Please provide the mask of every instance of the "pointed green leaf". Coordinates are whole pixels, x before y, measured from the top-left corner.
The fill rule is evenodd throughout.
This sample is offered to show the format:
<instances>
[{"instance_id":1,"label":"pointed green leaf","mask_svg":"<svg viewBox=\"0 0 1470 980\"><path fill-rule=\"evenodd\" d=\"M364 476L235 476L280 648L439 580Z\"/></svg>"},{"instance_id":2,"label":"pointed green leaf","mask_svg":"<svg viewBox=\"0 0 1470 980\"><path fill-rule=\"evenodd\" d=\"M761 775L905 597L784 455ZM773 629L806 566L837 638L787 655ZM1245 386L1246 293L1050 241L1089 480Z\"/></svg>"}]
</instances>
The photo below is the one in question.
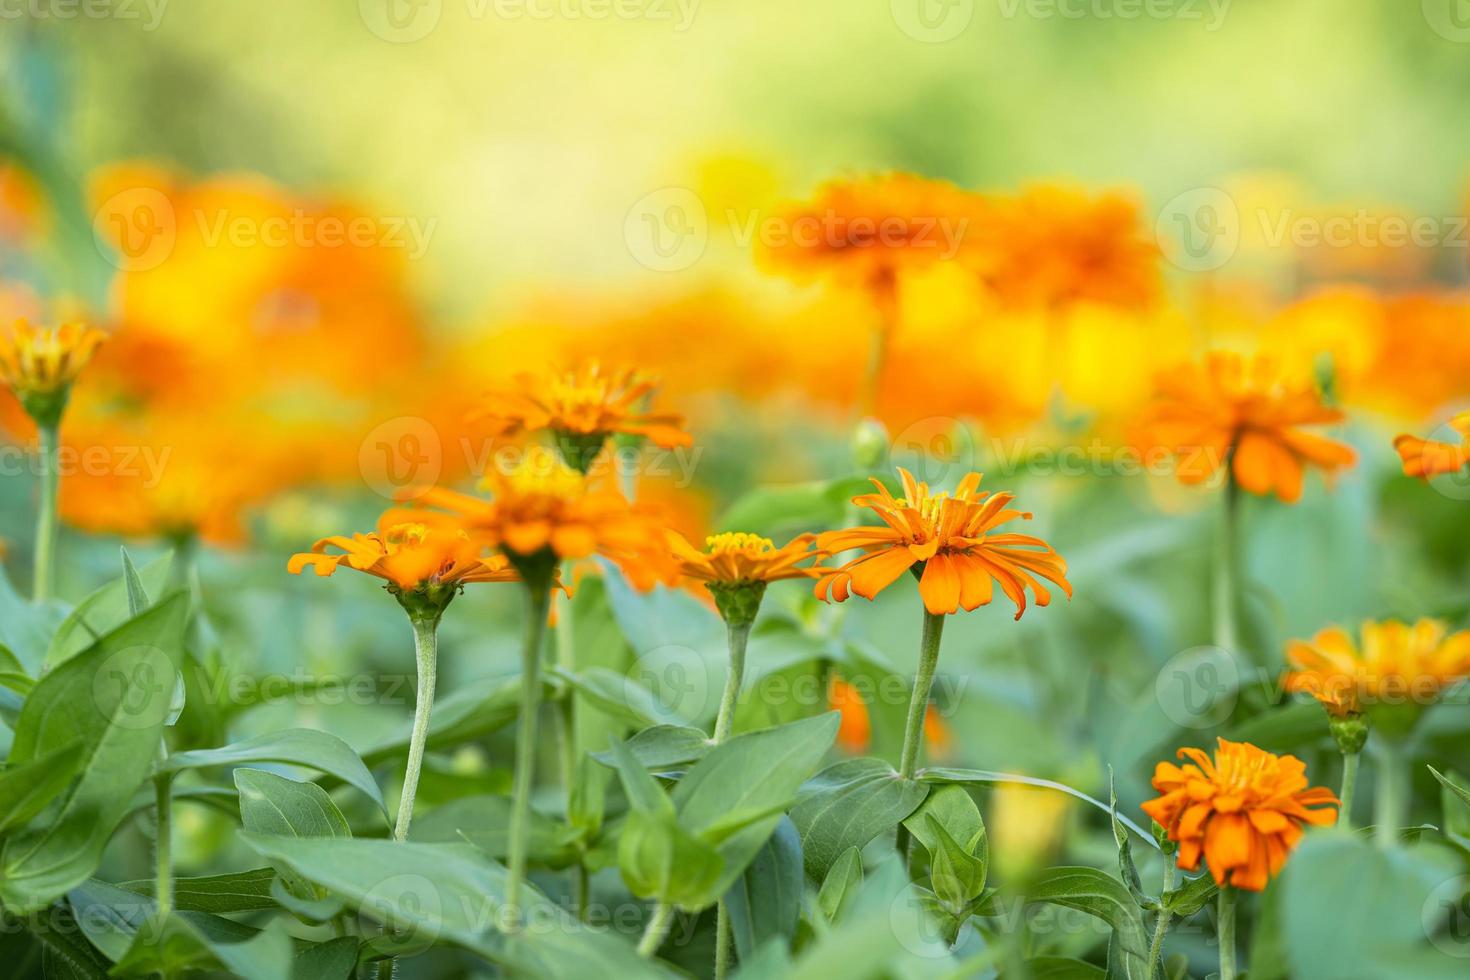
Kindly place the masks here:
<instances>
[{"instance_id":1,"label":"pointed green leaf","mask_svg":"<svg viewBox=\"0 0 1470 980\"><path fill-rule=\"evenodd\" d=\"M1108 767L1110 821L1117 850L1121 879L1139 907L1148 910L1158 909L1158 901L1144 892L1141 878L1133 858L1128 830L1123 826L1117 811L1117 801L1112 768Z\"/></svg>"},{"instance_id":2,"label":"pointed green leaf","mask_svg":"<svg viewBox=\"0 0 1470 980\"><path fill-rule=\"evenodd\" d=\"M210 938L182 915L171 915L164 920L150 919L140 927L127 951L112 969L111 975L118 978L180 975L187 970L222 970L245 980L280 980L291 975L294 953L290 936L282 928L268 928L243 941L225 942Z\"/></svg>"},{"instance_id":3,"label":"pointed green leaf","mask_svg":"<svg viewBox=\"0 0 1470 980\"><path fill-rule=\"evenodd\" d=\"M1110 948L1110 972L1125 980L1150 980L1147 962L1150 940L1140 911L1126 887L1119 881L1096 869L1085 867L1058 867L1047 869L1037 876L1024 891L1027 903L1044 902L1074 909L1096 917L1112 927L1113 939Z\"/></svg>"},{"instance_id":4,"label":"pointed green leaf","mask_svg":"<svg viewBox=\"0 0 1470 980\"><path fill-rule=\"evenodd\" d=\"M863 758L839 762L823 771L804 786L797 804L791 811L791 818L800 832L807 874L815 880L822 880L842 853L852 847L861 848L876 837L893 829L921 805L931 789L931 784L901 779L896 770L880 759Z\"/></svg>"},{"instance_id":5,"label":"pointed green leaf","mask_svg":"<svg viewBox=\"0 0 1470 980\"><path fill-rule=\"evenodd\" d=\"M180 752L170 756L163 767L165 771L177 772L186 769L260 762L286 763L317 769L359 789L371 798L386 816L387 811L378 785L362 760L347 743L330 733L308 729L287 729L214 749Z\"/></svg>"},{"instance_id":6,"label":"pointed green leaf","mask_svg":"<svg viewBox=\"0 0 1470 980\"><path fill-rule=\"evenodd\" d=\"M841 920L843 909L863 882L863 867L860 850L856 847L849 847L837 860L823 882L818 895L818 905L829 924Z\"/></svg>"},{"instance_id":7,"label":"pointed green leaf","mask_svg":"<svg viewBox=\"0 0 1470 980\"><path fill-rule=\"evenodd\" d=\"M83 746L79 741L57 749L29 762L0 771L0 835L5 835L25 825L53 799L63 791L80 769L84 757Z\"/></svg>"},{"instance_id":8,"label":"pointed green leaf","mask_svg":"<svg viewBox=\"0 0 1470 980\"><path fill-rule=\"evenodd\" d=\"M699 729L681 726L659 725L638 732L625 741L628 749L644 768L657 771L691 764L706 756L714 744L705 732ZM615 767L614 756L609 752L598 752L591 756L608 767Z\"/></svg>"},{"instance_id":9,"label":"pointed green leaf","mask_svg":"<svg viewBox=\"0 0 1470 980\"><path fill-rule=\"evenodd\" d=\"M974 855L953 838L932 812L926 816L929 832L936 845L931 852L930 875L932 889L948 907L956 912L964 909L984 892L988 866L988 846L983 835L978 839L983 852Z\"/></svg>"},{"instance_id":10,"label":"pointed green leaf","mask_svg":"<svg viewBox=\"0 0 1470 980\"><path fill-rule=\"evenodd\" d=\"M66 616L49 636L49 643L43 646L46 669L50 670L84 650L100 638L118 627L135 615L131 610L126 572L87 596ZM135 569L139 587L149 596L161 596L168 588L171 566L171 555L164 555L147 564L141 569Z\"/></svg>"},{"instance_id":11,"label":"pointed green leaf","mask_svg":"<svg viewBox=\"0 0 1470 980\"><path fill-rule=\"evenodd\" d=\"M346 819L323 789L312 783L293 780L262 770L239 768L233 773L239 797L241 821L246 830L257 833L308 838L349 838L351 833ZM327 893L286 869L278 867L282 879L279 887L271 892L273 898L307 920L320 921L340 910L340 905L327 902Z\"/></svg>"},{"instance_id":12,"label":"pointed green leaf","mask_svg":"<svg viewBox=\"0 0 1470 980\"><path fill-rule=\"evenodd\" d=\"M726 909L739 958L743 961L753 957L760 946L773 939L789 942L795 935L800 916L804 887L804 874L799 835L789 819L782 819L770 838L724 897Z\"/></svg>"},{"instance_id":13,"label":"pointed green leaf","mask_svg":"<svg viewBox=\"0 0 1470 980\"><path fill-rule=\"evenodd\" d=\"M221 915L276 909L279 905L271 897L271 884L277 876L273 868L261 868L248 871L209 876L174 878L173 906L180 911L195 911ZM141 879L120 883L117 887L149 898L153 897L156 884L155 879Z\"/></svg>"}]
</instances>

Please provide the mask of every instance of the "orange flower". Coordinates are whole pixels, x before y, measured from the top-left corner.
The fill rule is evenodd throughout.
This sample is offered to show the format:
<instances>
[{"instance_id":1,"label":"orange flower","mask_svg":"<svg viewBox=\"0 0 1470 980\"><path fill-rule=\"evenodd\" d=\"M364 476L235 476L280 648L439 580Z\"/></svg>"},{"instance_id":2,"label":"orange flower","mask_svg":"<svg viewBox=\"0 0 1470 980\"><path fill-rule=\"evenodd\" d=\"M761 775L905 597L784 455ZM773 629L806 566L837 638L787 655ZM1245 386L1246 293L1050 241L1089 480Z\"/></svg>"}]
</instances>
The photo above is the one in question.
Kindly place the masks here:
<instances>
[{"instance_id":1,"label":"orange flower","mask_svg":"<svg viewBox=\"0 0 1470 980\"><path fill-rule=\"evenodd\" d=\"M503 555L481 557L482 549L452 517L441 513L391 508L380 516L374 533L332 536L317 541L310 553L298 553L290 558L287 571L297 575L310 566L318 576L331 576L342 565L383 579L399 589L411 592L439 586L457 587L474 582L511 582L519 579ZM341 554L328 554L328 547L340 548Z\"/></svg>"},{"instance_id":2,"label":"orange flower","mask_svg":"<svg viewBox=\"0 0 1470 980\"><path fill-rule=\"evenodd\" d=\"M901 173L846 180L834 180L822 186L813 201L787 206L778 219L784 234L763 244L756 258L766 269L804 282L828 274L845 282L867 286L884 283L891 285L899 270L925 267L956 257L971 226L980 216L982 199L947 182Z\"/></svg>"},{"instance_id":3,"label":"orange flower","mask_svg":"<svg viewBox=\"0 0 1470 980\"><path fill-rule=\"evenodd\" d=\"M801 535L778 550L770 539L742 532L716 534L706 538L707 552L698 551L681 535L670 531L669 542L683 575L700 581L730 585L762 583L794 578L817 577L820 573L817 569L797 567L797 563L817 556L818 552L811 549L815 535Z\"/></svg>"},{"instance_id":4,"label":"orange flower","mask_svg":"<svg viewBox=\"0 0 1470 980\"><path fill-rule=\"evenodd\" d=\"M34 327L24 318L16 321L9 332L0 334L0 378L9 384L22 398L33 395L47 396L53 395L72 384L106 338L102 332L77 323L67 323L57 327Z\"/></svg>"},{"instance_id":5,"label":"orange flower","mask_svg":"<svg viewBox=\"0 0 1470 980\"><path fill-rule=\"evenodd\" d=\"M515 375L515 389L487 393L481 408L470 415L470 420L488 422L495 435L510 435L548 429L561 439L570 440L587 455L581 457L589 464L611 434L639 435L664 448L692 445L692 437L682 429L681 416L640 413L636 405L653 391L657 383L628 369L607 372L595 360L576 370L548 377L527 373Z\"/></svg>"},{"instance_id":6,"label":"orange flower","mask_svg":"<svg viewBox=\"0 0 1470 980\"><path fill-rule=\"evenodd\" d=\"M1464 412L1454 417L1449 424L1464 437L1459 445L1423 439L1409 434L1398 435L1393 445L1401 458L1405 475L1427 480L1432 477L1457 473L1470 464L1470 412Z\"/></svg>"},{"instance_id":7,"label":"orange flower","mask_svg":"<svg viewBox=\"0 0 1470 980\"><path fill-rule=\"evenodd\" d=\"M954 737L952 729L944 720L934 705L927 705L924 726L924 739L932 758L943 758L949 756L954 746Z\"/></svg>"},{"instance_id":8,"label":"orange flower","mask_svg":"<svg viewBox=\"0 0 1470 980\"><path fill-rule=\"evenodd\" d=\"M481 485L491 493L488 500L441 488L408 492L405 496L425 505L441 507L458 515L471 536L515 560L545 556L558 560L583 558L599 554L617 563L637 587L649 588L657 581L673 582L677 574L667 550L666 532L650 512L633 507L616 491L592 488L587 477L567 467L553 452L534 446L515 468L487 473Z\"/></svg>"},{"instance_id":9,"label":"orange flower","mask_svg":"<svg viewBox=\"0 0 1470 980\"><path fill-rule=\"evenodd\" d=\"M1337 820L1337 797L1326 788L1308 788L1304 762L1291 755L1278 756L1247 743L1232 742L1220 738L1213 760L1202 749L1180 748L1178 755L1191 761L1183 766L1164 761L1157 765L1151 785L1163 795L1142 805L1143 811L1165 828L1170 839L1179 845L1178 864L1183 870L1196 870L1203 855L1217 884L1259 892L1280 870L1303 834L1303 824L1330 826Z\"/></svg>"},{"instance_id":10,"label":"orange flower","mask_svg":"<svg viewBox=\"0 0 1470 980\"><path fill-rule=\"evenodd\" d=\"M836 739L838 745L844 750L852 754L866 753L871 741L871 724L868 710L861 693L857 687L834 674L830 680L828 694L829 708L840 713L839 727Z\"/></svg>"},{"instance_id":11,"label":"orange flower","mask_svg":"<svg viewBox=\"0 0 1470 980\"><path fill-rule=\"evenodd\" d=\"M1033 515L1008 508L1013 494L976 492L982 476L974 472L965 477L952 497L948 493L931 494L927 483L917 483L907 470L899 469L905 496L897 499L875 478L878 493L854 497L852 503L873 509L885 524L822 533L817 540L818 549L830 555L858 547L865 553L835 569L823 569L815 590L818 598L845 601L851 591L870 600L906 571L916 567L921 570L920 592L927 610L935 615L955 612L959 607L970 611L991 601L995 581L1017 608L1016 620L1025 612L1029 588L1039 606L1049 605L1052 594L1037 579L1045 578L1071 596L1064 560L1041 538L1014 533L993 533L996 528L1018 518L1030 519Z\"/></svg>"},{"instance_id":12,"label":"orange flower","mask_svg":"<svg viewBox=\"0 0 1470 980\"><path fill-rule=\"evenodd\" d=\"M1149 426L1152 440L1170 449L1179 457L1177 473L1182 482L1193 485L1214 477L1227 462L1237 483L1248 492L1264 495L1273 491L1289 504L1300 498L1305 467L1310 464L1329 472L1355 462L1355 452L1346 444L1303 430L1301 426L1337 423L1344 418L1343 412L1325 405L1312 385L1283 382L1271 361L1259 357L1249 361L1233 352L1210 352L1202 364L1190 364L1160 376Z\"/></svg>"},{"instance_id":13,"label":"orange flower","mask_svg":"<svg viewBox=\"0 0 1470 980\"><path fill-rule=\"evenodd\" d=\"M1288 692L1309 694L1323 704L1333 717L1355 717L1366 705L1405 703L1426 704L1436 700L1444 688L1470 675L1470 630L1449 635L1445 622L1423 618L1412 626L1398 621L1364 622L1361 626L1361 649L1345 630L1333 626L1320 631L1309 641L1293 641L1287 648L1287 660L1294 669L1285 675L1285 687Z\"/></svg>"}]
</instances>

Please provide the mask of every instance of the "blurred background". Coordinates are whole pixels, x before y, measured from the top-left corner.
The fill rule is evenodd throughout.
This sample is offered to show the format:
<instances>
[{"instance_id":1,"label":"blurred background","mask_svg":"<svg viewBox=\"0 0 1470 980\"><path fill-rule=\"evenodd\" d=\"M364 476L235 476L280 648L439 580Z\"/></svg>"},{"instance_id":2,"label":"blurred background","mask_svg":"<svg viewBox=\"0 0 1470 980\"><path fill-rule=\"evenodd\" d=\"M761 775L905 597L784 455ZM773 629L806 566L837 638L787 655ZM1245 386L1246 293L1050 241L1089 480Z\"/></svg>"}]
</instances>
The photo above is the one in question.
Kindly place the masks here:
<instances>
[{"instance_id":1,"label":"blurred background","mask_svg":"<svg viewBox=\"0 0 1470 980\"><path fill-rule=\"evenodd\" d=\"M1336 762L1320 711L1279 693L1282 644L1334 621L1436 615L1463 622L1470 593L1465 484L1403 478L1389 442L1397 431L1439 435L1470 392L1467 200L1470 130L1457 124L1470 83L1470 23L1446 3L1213 0L808 0L799 4L722 0L342 0L332 3L29 0L0 11L0 315L93 322L113 335L77 388L64 430L62 594L74 602L116 575L120 541L142 562L177 550L199 556L199 586L210 609L209 697L191 698L183 736L205 744L292 724L332 729L367 754L397 738L410 714L408 629L367 581L290 579L284 561L322 535L365 529L397 489L431 480L468 486L494 447L464 419L484 389L512 374L596 358L662 375L659 408L684 413L697 444L687 455L640 455L635 490L692 537L727 528L781 535L839 525L861 476L905 464L942 485L980 468L988 485L1012 489L1071 566L1077 596L1014 623L1000 606L956 618L947 635L939 689L943 761L1062 779L1104 796L1109 765L1133 814L1155 759L1222 733L1300 754L1327 773ZM1214 495L1145 465L1134 425L1160 372L1213 346L1265 352L1313 376L1344 409L1360 463L1329 487L1313 475L1301 504L1247 500L1248 648L1239 658L1204 651ZM874 316L867 294L831 277L789 278L763 259L787 202L810 200L829 179L907 171L976 192L1008 214L995 273L983 280L942 262L904 273L887 366L873 406L889 444L854 455L851 443ZM774 587L752 665L761 678L818 678L810 703L754 698L744 725L825 707L825 678L909 674L919 612L906 595L822 611L800 586ZM719 625L693 592L634 596L613 579L582 590L576 615L616 625L594 656L638 679L720 674ZM1065 852L1109 866L1111 839L1064 797L1005 790L986 810L1009 861L1043 863ZM440 692L475 692L513 671L518 597L490 587L447 616ZM26 594L35 483L32 430L8 401L0 526L14 590ZM509 735L488 729L430 760L444 779L508 786ZM229 862L230 822L193 809L180 871ZM1464 744L1464 712L1442 707L1430 725L1430 756ZM872 751L893 753L903 704L870 707ZM664 706L695 722L715 711L698 682ZM368 696L338 696L322 678L369 679Z\"/></svg>"}]
</instances>

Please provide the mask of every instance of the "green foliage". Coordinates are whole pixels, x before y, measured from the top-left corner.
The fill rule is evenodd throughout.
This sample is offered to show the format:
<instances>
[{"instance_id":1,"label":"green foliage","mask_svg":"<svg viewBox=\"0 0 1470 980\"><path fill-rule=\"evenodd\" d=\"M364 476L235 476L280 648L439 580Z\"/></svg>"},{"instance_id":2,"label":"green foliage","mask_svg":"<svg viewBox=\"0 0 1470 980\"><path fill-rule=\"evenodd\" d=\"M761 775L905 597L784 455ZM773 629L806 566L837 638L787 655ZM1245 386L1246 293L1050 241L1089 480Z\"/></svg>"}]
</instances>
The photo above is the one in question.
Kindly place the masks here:
<instances>
[{"instance_id":1,"label":"green foliage","mask_svg":"<svg viewBox=\"0 0 1470 980\"><path fill-rule=\"evenodd\" d=\"M861 848L876 837L894 828L923 802L931 788L927 784L902 780L892 766L878 759L865 758L840 762L823 771L805 787L790 816L800 832L807 874L816 881L825 878L838 858L851 847Z\"/></svg>"}]
</instances>

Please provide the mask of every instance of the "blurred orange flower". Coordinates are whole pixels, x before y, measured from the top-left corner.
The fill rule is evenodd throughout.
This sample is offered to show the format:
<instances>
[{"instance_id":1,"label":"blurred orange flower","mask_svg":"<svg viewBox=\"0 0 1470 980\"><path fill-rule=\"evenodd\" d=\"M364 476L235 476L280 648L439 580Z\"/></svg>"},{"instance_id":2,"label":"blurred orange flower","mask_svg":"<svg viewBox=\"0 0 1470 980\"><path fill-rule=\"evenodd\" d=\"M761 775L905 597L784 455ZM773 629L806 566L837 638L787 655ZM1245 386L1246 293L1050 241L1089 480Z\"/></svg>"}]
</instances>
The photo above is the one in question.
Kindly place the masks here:
<instances>
[{"instance_id":1,"label":"blurred orange flower","mask_svg":"<svg viewBox=\"0 0 1470 980\"><path fill-rule=\"evenodd\" d=\"M1275 363L1262 357L1248 360L1232 352L1210 352L1202 363L1189 364L1161 374L1146 426L1150 441L1178 455L1177 475L1182 482L1193 485L1211 479L1227 464L1240 487L1254 494L1274 493L1288 504L1300 499L1305 467L1310 464L1329 472L1355 462L1355 452L1345 444L1303 430L1301 426L1340 423L1345 414L1324 404L1312 384L1283 381Z\"/></svg>"},{"instance_id":2,"label":"blurred orange flower","mask_svg":"<svg viewBox=\"0 0 1470 980\"><path fill-rule=\"evenodd\" d=\"M331 576L341 565L381 578L404 591L419 591L439 586L453 588L476 582L518 582L518 577L503 555L481 556L482 550L453 518L442 513L391 508L380 516L374 533L330 536L317 541L310 552L293 555L288 562L288 573L299 574L310 566L317 576ZM326 552L330 547L340 549L340 555Z\"/></svg>"},{"instance_id":3,"label":"blurred orange flower","mask_svg":"<svg viewBox=\"0 0 1470 980\"><path fill-rule=\"evenodd\" d=\"M1198 748L1180 748L1178 755L1191 761L1183 766L1164 761L1157 765L1151 785L1163 795L1142 805L1143 811L1165 828L1170 839L1179 844L1178 867L1194 872L1203 856L1217 884L1260 892L1279 871L1303 834L1303 824L1330 826L1337 820L1337 797L1326 788L1308 788L1304 762L1291 755L1278 756L1247 743L1230 742L1221 737L1213 759Z\"/></svg>"},{"instance_id":4,"label":"blurred orange flower","mask_svg":"<svg viewBox=\"0 0 1470 980\"><path fill-rule=\"evenodd\" d=\"M994 582L1017 607L1016 620L1026 611L1028 588L1039 606L1049 605L1052 593L1037 580L1044 577L1071 596L1064 560L1041 538L1013 533L991 533L1014 519L1031 519L1031 514L1008 508L1013 494L977 492L981 476L973 472L963 479L954 493L931 493L928 484L917 482L907 470L899 469L905 496L896 499L879 480L872 480L880 492L854 497L852 503L874 510L885 524L881 527L861 527L819 534L816 546L828 555L859 547L865 553L835 569L824 569L815 589L818 598L845 601L851 591L870 600L905 572L917 566L921 571L919 586L926 610L937 615L973 609L992 601Z\"/></svg>"},{"instance_id":5,"label":"blurred orange flower","mask_svg":"<svg viewBox=\"0 0 1470 980\"><path fill-rule=\"evenodd\" d=\"M1455 474L1470 464L1470 412L1464 412L1454 417L1449 424L1464 437L1459 445L1423 439L1409 434L1402 434L1396 437L1393 444L1401 459L1405 475L1425 479L1440 475Z\"/></svg>"},{"instance_id":6,"label":"blurred orange flower","mask_svg":"<svg viewBox=\"0 0 1470 980\"><path fill-rule=\"evenodd\" d=\"M22 398L31 395L52 395L72 384L106 338L105 333L78 323L69 323L56 327L34 327L26 319L19 319L9 331L0 332L0 377Z\"/></svg>"},{"instance_id":7,"label":"blurred orange flower","mask_svg":"<svg viewBox=\"0 0 1470 980\"><path fill-rule=\"evenodd\" d=\"M1345 630L1333 626L1320 631L1309 641L1291 641L1285 654L1292 669L1284 676L1285 687L1288 692L1308 694L1320 702L1334 718L1358 715L1366 705L1413 703L1423 705L1438 699L1442 689L1470 675L1470 630L1449 634L1445 622L1423 618L1411 626L1398 621L1364 622L1361 626L1361 649Z\"/></svg>"},{"instance_id":8,"label":"blurred orange flower","mask_svg":"<svg viewBox=\"0 0 1470 980\"><path fill-rule=\"evenodd\" d=\"M861 754L867 752L871 739L871 724L868 709L858 688L835 674L830 679L828 690L828 702L830 709L839 712L840 716L836 742L845 751L851 754Z\"/></svg>"}]
</instances>

